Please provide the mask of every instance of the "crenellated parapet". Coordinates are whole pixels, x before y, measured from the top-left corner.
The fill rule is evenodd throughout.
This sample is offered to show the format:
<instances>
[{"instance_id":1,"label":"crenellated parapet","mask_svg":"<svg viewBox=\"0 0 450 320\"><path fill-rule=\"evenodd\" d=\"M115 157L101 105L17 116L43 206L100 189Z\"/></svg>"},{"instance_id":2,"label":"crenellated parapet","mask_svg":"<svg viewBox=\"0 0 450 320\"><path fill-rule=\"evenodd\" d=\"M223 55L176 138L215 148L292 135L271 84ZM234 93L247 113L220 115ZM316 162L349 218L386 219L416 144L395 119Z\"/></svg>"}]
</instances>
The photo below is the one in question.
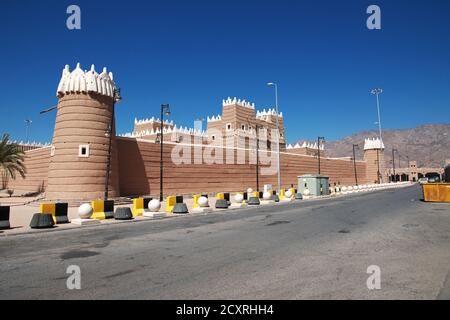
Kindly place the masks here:
<instances>
[{"instance_id":1,"label":"crenellated parapet","mask_svg":"<svg viewBox=\"0 0 450 320\"><path fill-rule=\"evenodd\" d=\"M277 114L275 109L268 109L266 112L266 109L263 109L263 111L257 111L256 113L256 117L259 119L265 120L266 119L269 117L274 116L276 116ZM279 111L278 116L281 118L283 117L283 113Z\"/></svg>"},{"instance_id":2,"label":"crenellated parapet","mask_svg":"<svg viewBox=\"0 0 450 320\"><path fill-rule=\"evenodd\" d=\"M192 128L184 127L178 127L175 125L172 127L163 127L163 134L178 134L196 136L202 136L202 137L206 136L205 131L200 131ZM140 138L155 139L157 135L161 133L161 129L158 127L154 128L137 131L134 131L130 133L119 134L118 136L123 137L136 138Z\"/></svg>"},{"instance_id":3,"label":"crenellated parapet","mask_svg":"<svg viewBox=\"0 0 450 320\"><path fill-rule=\"evenodd\" d=\"M370 150L377 149L384 150L385 148L384 143L378 138L371 138L373 139L368 138L366 140L365 138L364 149L365 150Z\"/></svg>"},{"instance_id":4,"label":"crenellated parapet","mask_svg":"<svg viewBox=\"0 0 450 320\"><path fill-rule=\"evenodd\" d=\"M255 109L255 103L251 103L245 100L237 99L235 96L232 100L229 96L228 98L223 100L222 103L222 105L223 107L236 105L238 106L245 107L251 109Z\"/></svg>"},{"instance_id":5,"label":"crenellated parapet","mask_svg":"<svg viewBox=\"0 0 450 320\"><path fill-rule=\"evenodd\" d=\"M221 115L214 116L214 115L211 117L208 116L207 118L207 122L214 122L221 121L222 119Z\"/></svg>"},{"instance_id":6,"label":"crenellated parapet","mask_svg":"<svg viewBox=\"0 0 450 320\"><path fill-rule=\"evenodd\" d=\"M114 97L117 90L116 85L114 81L112 72L108 73L106 67L103 70L99 75L95 70L95 66L91 64L91 69L88 71L81 69L80 63L77 63L76 68L71 72L69 65L66 65L62 72L62 75L57 90L56 95L59 97L66 94L81 93L95 93L103 96Z\"/></svg>"},{"instance_id":7,"label":"crenellated parapet","mask_svg":"<svg viewBox=\"0 0 450 320\"><path fill-rule=\"evenodd\" d=\"M318 147L317 143L311 143L304 141L303 144L296 143L294 146L291 144L290 143L287 147L288 150L299 149L312 149L317 150L318 148ZM325 150L324 145L323 143L321 146L320 144L320 150Z\"/></svg>"}]
</instances>

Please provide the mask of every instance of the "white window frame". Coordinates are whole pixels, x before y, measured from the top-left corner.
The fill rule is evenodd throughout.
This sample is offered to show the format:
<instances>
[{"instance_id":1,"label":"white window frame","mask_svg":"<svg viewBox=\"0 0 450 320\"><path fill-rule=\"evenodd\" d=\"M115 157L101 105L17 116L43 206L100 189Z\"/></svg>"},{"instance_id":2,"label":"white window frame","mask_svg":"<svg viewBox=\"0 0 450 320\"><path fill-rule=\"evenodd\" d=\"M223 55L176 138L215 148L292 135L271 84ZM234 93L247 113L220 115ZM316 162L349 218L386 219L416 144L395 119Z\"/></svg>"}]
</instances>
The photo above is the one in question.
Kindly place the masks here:
<instances>
[{"instance_id":1,"label":"white window frame","mask_svg":"<svg viewBox=\"0 0 450 320\"><path fill-rule=\"evenodd\" d=\"M83 145L79 145L79 148L78 157L83 158L88 158L90 154L90 145L88 144L81 144ZM84 154L82 154L82 151L84 147L86 151L86 153Z\"/></svg>"},{"instance_id":2,"label":"white window frame","mask_svg":"<svg viewBox=\"0 0 450 320\"><path fill-rule=\"evenodd\" d=\"M226 126L226 131L232 131L232 123L227 123Z\"/></svg>"},{"instance_id":3,"label":"white window frame","mask_svg":"<svg viewBox=\"0 0 450 320\"><path fill-rule=\"evenodd\" d=\"M53 157L55 154L55 146L53 145L52 144L50 152L50 156Z\"/></svg>"}]
</instances>

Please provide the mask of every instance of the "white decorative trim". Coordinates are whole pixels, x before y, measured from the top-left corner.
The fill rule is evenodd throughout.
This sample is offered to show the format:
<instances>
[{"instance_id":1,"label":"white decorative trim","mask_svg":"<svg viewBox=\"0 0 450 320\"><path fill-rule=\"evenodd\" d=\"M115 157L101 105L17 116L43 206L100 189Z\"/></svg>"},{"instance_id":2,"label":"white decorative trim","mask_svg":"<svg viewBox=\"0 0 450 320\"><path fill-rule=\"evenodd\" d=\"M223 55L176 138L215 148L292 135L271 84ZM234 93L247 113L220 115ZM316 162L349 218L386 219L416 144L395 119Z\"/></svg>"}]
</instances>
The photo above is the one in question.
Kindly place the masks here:
<instances>
[{"instance_id":1,"label":"white decorative trim","mask_svg":"<svg viewBox=\"0 0 450 320\"><path fill-rule=\"evenodd\" d=\"M229 96L228 99L222 101L222 106L226 106L235 105L244 107L252 109L255 109L255 103L252 103L248 102L245 100L237 99L235 96L232 100Z\"/></svg>"},{"instance_id":2,"label":"white decorative trim","mask_svg":"<svg viewBox=\"0 0 450 320\"><path fill-rule=\"evenodd\" d=\"M383 150L385 149L384 143L378 138L371 138L373 139L367 138L369 139L365 139L364 150L378 149Z\"/></svg>"},{"instance_id":3,"label":"white decorative trim","mask_svg":"<svg viewBox=\"0 0 450 320\"><path fill-rule=\"evenodd\" d=\"M297 143L293 146L290 144L288 144L287 149L301 149L306 148L313 149L317 150L318 146L317 147L317 143L311 143L304 141L303 144L299 145L301 144ZM323 143L320 147L320 150L324 151L324 145Z\"/></svg>"},{"instance_id":4,"label":"white decorative trim","mask_svg":"<svg viewBox=\"0 0 450 320\"><path fill-rule=\"evenodd\" d=\"M58 86L56 94L57 96L70 93L81 92L92 92L106 96L113 97L116 89L116 86L114 81L112 72L107 73L107 69L104 67L102 73L98 74L95 70L94 64L92 65L90 71L82 71L80 64L78 62L76 68L71 72L68 64L63 68L61 79Z\"/></svg>"},{"instance_id":5,"label":"white decorative trim","mask_svg":"<svg viewBox=\"0 0 450 320\"><path fill-rule=\"evenodd\" d=\"M210 117L212 118L208 117L207 118L207 122L211 122L220 121L222 120L221 115L217 115L217 117L215 116Z\"/></svg>"},{"instance_id":6,"label":"white decorative trim","mask_svg":"<svg viewBox=\"0 0 450 320\"><path fill-rule=\"evenodd\" d=\"M268 109L266 112L266 109L263 109L263 111L257 111L256 113L256 117L259 118L266 118L268 116L272 116L270 115L276 116L276 114L277 114L275 109ZM283 117L283 113L281 112L278 113L279 117L281 118Z\"/></svg>"}]
</instances>

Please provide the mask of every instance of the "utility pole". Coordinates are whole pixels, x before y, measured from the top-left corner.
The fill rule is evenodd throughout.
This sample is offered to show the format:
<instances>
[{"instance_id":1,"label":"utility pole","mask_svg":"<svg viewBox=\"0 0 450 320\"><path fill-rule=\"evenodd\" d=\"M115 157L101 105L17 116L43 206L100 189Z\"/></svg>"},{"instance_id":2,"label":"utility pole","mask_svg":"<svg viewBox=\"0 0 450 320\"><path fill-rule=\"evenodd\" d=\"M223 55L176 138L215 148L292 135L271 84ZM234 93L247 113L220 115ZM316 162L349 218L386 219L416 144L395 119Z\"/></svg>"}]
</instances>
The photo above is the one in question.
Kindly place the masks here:
<instances>
[{"instance_id":1,"label":"utility pole","mask_svg":"<svg viewBox=\"0 0 450 320\"><path fill-rule=\"evenodd\" d=\"M318 172L319 176L321 174L321 170L320 155L320 145L321 141L324 142L325 140L325 138L319 136L317 141L318 158Z\"/></svg>"},{"instance_id":2,"label":"utility pole","mask_svg":"<svg viewBox=\"0 0 450 320\"><path fill-rule=\"evenodd\" d=\"M395 168L395 153L396 149L393 148L392 151L392 158L393 170L394 180L395 184L397 182Z\"/></svg>"},{"instance_id":3,"label":"utility pole","mask_svg":"<svg viewBox=\"0 0 450 320\"><path fill-rule=\"evenodd\" d=\"M378 168L377 173L377 179L379 185L380 183L381 178L380 167L379 153L379 149L377 149L377 161L376 159Z\"/></svg>"},{"instance_id":4,"label":"utility pole","mask_svg":"<svg viewBox=\"0 0 450 320\"><path fill-rule=\"evenodd\" d=\"M354 168L355 182L357 186L358 184L357 172L356 163L356 157L355 150L356 148L359 149L359 146L357 144L353 144L353 160Z\"/></svg>"}]
</instances>

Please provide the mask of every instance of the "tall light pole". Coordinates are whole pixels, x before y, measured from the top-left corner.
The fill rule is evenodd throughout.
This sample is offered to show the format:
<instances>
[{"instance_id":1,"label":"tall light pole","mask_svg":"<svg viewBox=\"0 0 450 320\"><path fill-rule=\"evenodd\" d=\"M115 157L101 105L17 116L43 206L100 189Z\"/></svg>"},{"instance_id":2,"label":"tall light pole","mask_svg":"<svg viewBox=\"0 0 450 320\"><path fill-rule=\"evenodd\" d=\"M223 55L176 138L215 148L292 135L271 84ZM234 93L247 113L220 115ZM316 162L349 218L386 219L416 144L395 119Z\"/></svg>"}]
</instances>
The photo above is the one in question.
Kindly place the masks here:
<instances>
[{"instance_id":1,"label":"tall light pole","mask_svg":"<svg viewBox=\"0 0 450 320\"><path fill-rule=\"evenodd\" d=\"M26 141L25 139L26 143L27 143L29 139L29 127L31 126L32 122L32 120L31 119L27 119L25 120L24 120L26 127Z\"/></svg>"},{"instance_id":2,"label":"tall light pole","mask_svg":"<svg viewBox=\"0 0 450 320\"><path fill-rule=\"evenodd\" d=\"M321 174L321 170L320 155L320 150L321 142L325 142L325 138L323 137L318 137L317 143L318 159L318 172L319 176Z\"/></svg>"},{"instance_id":3,"label":"tall light pole","mask_svg":"<svg viewBox=\"0 0 450 320\"><path fill-rule=\"evenodd\" d=\"M279 124L279 120L278 99L278 88L277 84L273 82L271 82L267 83L268 86L272 86L275 88L275 92L276 112L276 134L277 154L277 162L278 182L278 194L280 193L281 185L280 164L280 143Z\"/></svg>"},{"instance_id":4,"label":"tall light pole","mask_svg":"<svg viewBox=\"0 0 450 320\"><path fill-rule=\"evenodd\" d=\"M164 115L169 116L170 114L170 109L169 104L162 104L160 109L161 113L160 124L160 201L163 201L163 145L164 139L163 135L164 123Z\"/></svg>"},{"instance_id":5,"label":"tall light pole","mask_svg":"<svg viewBox=\"0 0 450 320\"><path fill-rule=\"evenodd\" d=\"M379 138L382 143L382 137L381 120L380 110L379 95L384 91L380 88L376 88L372 90L371 93L376 96L377 107L378 119L379 137Z\"/></svg>"},{"instance_id":6,"label":"tall light pole","mask_svg":"<svg viewBox=\"0 0 450 320\"><path fill-rule=\"evenodd\" d=\"M356 164L356 156L355 149L359 149L359 148L358 144L353 144L353 160L354 168L355 182L357 187L358 185L357 171Z\"/></svg>"},{"instance_id":7,"label":"tall light pole","mask_svg":"<svg viewBox=\"0 0 450 320\"><path fill-rule=\"evenodd\" d=\"M378 123L379 135L380 143L382 143L382 134L381 119L380 106L379 99L379 95L384 91L380 88L375 88L371 90L371 93L376 96L377 108L378 119ZM381 179L381 182L383 182L383 178L380 172L379 174L379 184Z\"/></svg>"}]
</instances>

